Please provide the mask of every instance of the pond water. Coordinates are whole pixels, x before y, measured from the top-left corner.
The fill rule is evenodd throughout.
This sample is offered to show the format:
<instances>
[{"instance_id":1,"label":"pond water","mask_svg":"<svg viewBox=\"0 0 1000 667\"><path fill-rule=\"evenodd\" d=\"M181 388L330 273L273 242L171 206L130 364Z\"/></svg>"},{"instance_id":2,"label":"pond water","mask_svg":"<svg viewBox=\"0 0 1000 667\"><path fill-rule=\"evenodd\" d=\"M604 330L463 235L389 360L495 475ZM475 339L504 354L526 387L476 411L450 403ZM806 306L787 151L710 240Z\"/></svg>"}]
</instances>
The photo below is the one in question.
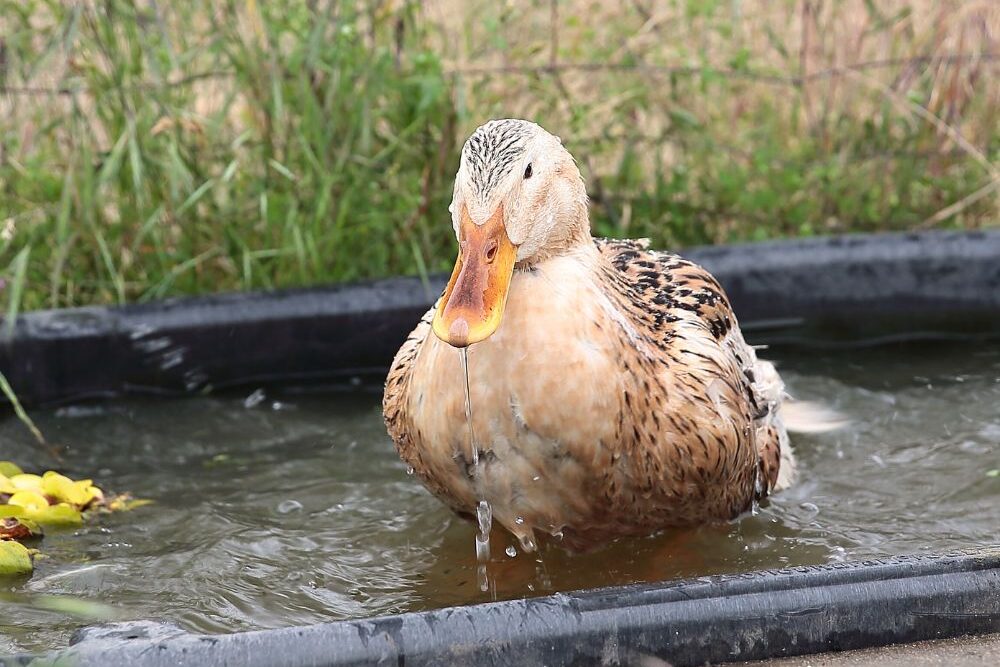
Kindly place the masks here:
<instances>
[{"instance_id":1,"label":"pond water","mask_svg":"<svg viewBox=\"0 0 1000 667\"><path fill-rule=\"evenodd\" d=\"M155 500L152 506L105 517L78 530L50 531L39 546L45 555L30 579L0 581L0 654L63 647L74 629L89 622L72 611L80 600L110 604L104 613L119 619L154 618L171 620L190 630L210 633L305 624L606 585L947 549L1000 542L1000 343L884 347L840 352L771 352L794 396L828 403L850 419L850 425L833 433L794 437L802 474L799 486L772 499L759 513L726 525L618 542L589 555L568 555L553 544L542 545L541 556L506 553L516 540L495 530L490 593L481 593L476 583L475 526L452 516L406 473L383 429L378 393L369 391L210 397L180 400L134 400L70 407L36 414L39 426L66 451L62 470L73 477L93 477L105 488ZM9 417L0 423L0 459L11 459L27 468L46 467L19 423Z\"/></svg>"}]
</instances>

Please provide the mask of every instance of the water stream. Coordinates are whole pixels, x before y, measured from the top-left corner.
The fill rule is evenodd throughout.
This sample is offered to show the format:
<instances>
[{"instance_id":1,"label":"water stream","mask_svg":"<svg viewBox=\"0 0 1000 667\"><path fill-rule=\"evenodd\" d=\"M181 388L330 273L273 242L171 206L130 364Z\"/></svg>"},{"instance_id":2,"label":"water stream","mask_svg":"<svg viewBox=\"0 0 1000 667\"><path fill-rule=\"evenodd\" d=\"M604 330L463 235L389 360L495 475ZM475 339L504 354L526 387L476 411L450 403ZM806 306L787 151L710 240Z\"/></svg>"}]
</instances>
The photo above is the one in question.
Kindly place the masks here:
<instances>
[{"instance_id":1,"label":"water stream","mask_svg":"<svg viewBox=\"0 0 1000 667\"><path fill-rule=\"evenodd\" d=\"M487 567L491 555L490 538L493 526L491 506L485 498L481 497L478 502L476 511L478 532L475 538L475 551L477 559L477 580L480 590L485 592L490 590L490 585ZM459 350L461 356L462 368L464 376L466 420L468 424L470 448L472 453L473 469L473 484L480 489L480 496L485 495L485 468L480 466L479 453L479 444L476 438L474 427L469 372L468 348L464 347Z\"/></svg>"}]
</instances>

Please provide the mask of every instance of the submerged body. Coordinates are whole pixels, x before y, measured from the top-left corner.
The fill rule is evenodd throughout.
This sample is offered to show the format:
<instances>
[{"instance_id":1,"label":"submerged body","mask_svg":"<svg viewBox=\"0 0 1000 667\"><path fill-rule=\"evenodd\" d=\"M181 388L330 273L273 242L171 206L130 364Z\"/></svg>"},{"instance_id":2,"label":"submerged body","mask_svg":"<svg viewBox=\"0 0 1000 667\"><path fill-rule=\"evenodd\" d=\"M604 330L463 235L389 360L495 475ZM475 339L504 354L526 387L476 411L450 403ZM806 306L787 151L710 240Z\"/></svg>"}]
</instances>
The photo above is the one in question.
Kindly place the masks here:
<instances>
[{"instance_id":1,"label":"submerged body","mask_svg":"<svg viewBox=\"0 0 1000 667\"><path fill-rule=\"evenodd\" d=\"M441 302L424 317L397 354L387 380L383 405L387 426L400 454L431 492L457 512L472 517L479 499L491 503L494 517L531 550L538 532L558 536L568 548L583 550L618 537L733 518L771 491L790 484L795 468L779 412L784 390L775 370L745 343L723 289L707 271L674 255L647 250L642 242L591 239L587 228L563 235L554 252L535 252L517 262L501 303L502 321L484 338L467 347L473 427L479 450L477 458L471 449L461 357L447 333L457 333L462 347L470 337L468 322L452 324L441 314L465 281L458 269Z\"/></svg>"}]
</instances>

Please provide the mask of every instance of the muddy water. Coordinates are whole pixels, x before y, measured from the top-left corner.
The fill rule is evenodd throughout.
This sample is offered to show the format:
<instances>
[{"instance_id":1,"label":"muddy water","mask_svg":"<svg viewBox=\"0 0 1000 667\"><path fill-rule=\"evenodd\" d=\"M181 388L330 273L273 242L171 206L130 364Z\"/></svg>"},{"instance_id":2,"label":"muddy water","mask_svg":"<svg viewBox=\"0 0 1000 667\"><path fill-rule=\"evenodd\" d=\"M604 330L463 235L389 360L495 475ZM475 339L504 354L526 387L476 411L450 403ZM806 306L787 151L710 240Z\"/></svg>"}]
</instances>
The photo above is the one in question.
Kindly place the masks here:
<instances>
[{"instance_id":1,"label":"muddy water","mask_svg":"<svg viewBox=\"0 0 1000 667\"><path fill-rule=\"evenodd\" d=\"M86 619L54 607L48 595L106 603L117 618L162 618L199 632L225 632L328 621L588 587L951 548L1000 542L1000 411L1000 345L935 345L845 352L763 353L776 359L793 395L828 403L852 419L848 427L835 433L795 437L802 483L763 506L759 514L725 525L616 543L596 553L571 557L552 544L542 544L541 559L520 553L515 538L494 529L489 592L478 590L474 525L452 517L407 474L383 430L377 393L283 394L92 404L39 413L36 420L50 438L66 447L65 473L95 477L108 489L128 490L157 503L132 513L109 516L79 530L49 533L40 546L46 555L31 579L0 582L0 653L60 647ZM17 421L0 421L0 455L30 469L40 460Z\"/></svg>"}]
</instances>

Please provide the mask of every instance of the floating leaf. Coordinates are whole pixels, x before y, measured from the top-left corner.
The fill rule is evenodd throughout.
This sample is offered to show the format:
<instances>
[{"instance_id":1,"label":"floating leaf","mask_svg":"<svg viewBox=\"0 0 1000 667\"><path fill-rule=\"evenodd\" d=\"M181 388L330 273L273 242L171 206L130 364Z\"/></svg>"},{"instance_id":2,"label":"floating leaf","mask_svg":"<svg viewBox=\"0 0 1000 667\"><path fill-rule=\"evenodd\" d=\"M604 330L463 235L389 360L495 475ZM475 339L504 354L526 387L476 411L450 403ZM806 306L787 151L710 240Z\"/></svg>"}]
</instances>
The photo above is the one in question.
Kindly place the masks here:
<instances>
[{"instance_id":1,"label":"floating leaf","mask_svg":"<svg viewBox=\"0 0 1000 667\"><path fill-rule=\"evenodd\" d=\"M61 526L78 525L82 523L82 516L79 510L67 504L62 503L32 511L28 513L29 518L44 526Z\"/></svg>"},{"instance_id":2,"label":"floating leaf","mask_svg":"<svg viewBox=\"0 0 1000 667\"><path fill-rule=\"evenodd\" d=\"M21 491L30 491L41 492L42 488L42 477L38 475L22 473L13 475L9 478L15 489Z\"/></svg>"},{"instance_id":3,"label":"floating leaf","mask_svg":"<svg viewBox=\"0 0 1000 667\"><path fill-rule=\"evenodd\" d=\"M143 499L137 499L133 498L128 494L123 494L113 497L106 506L108 510L113 512L118 511L128 511L152 504L153 500Z\"/></svg>"},{"instance_id":4,"label":"floating leaf","mask_svg":"<svg viewBox=\"0 0 1000 667\"><path fill-rule=\"evenodd\" d=\"M10 541L0 541L0 576L9 575L31 574L33 567L30 551L18 542Z\"/></svg>"},{"instance_id":5,"label":"floating leaf","mask_svg":"<svg viewBox=\"0 0 1000 667\"><path fill-rule=\"evenodd\" d=\"M45 495L53 498L60 502L64 502L79 508L85 507L95 500L103 499L103 492L92 484L92 480L81 480L75 482L67 477L53 471L47 471L42 478L42 490Z\"/></svg>"},{"instance_id":6,"label":"floating leaf","mask_svg":"<svg viewBox=\"0 0 1000 667\"><path fill-rule=\"evenodd\" d=\"M21 490L11 496L8 502L9 505L22 507L30 513L49 506L48 500L41 494L31 490Z\"/></svg>"},{"instance_id":7,"label":"floating leaf","mask_svg":"<svg viewBox=\"0 0 1000 667\"><path fill-rule=\"evenodd\" d=\"M64 503L60 503L50 506L46 497L34 491L18 491L8 501L8 506L23 508L23 516L44 525L78 525L83 521L79 510L71 505Z\"/></svg>"},{"instance_id":8,"label":"floating leaf","mask_svg":"<svg viewBox=\"0 0 1000 667\"><path fill-rule=\"evenodd\" d=\"M5 518L12 517L17 518L26 517L27 515L26 511L21 506L4 505L0 505L0 518Z\"/></svg>"},{"instance_id":9,"label":"floating leaf","mask_svg":"<svg viewBox=\"0 0 1000 667\"><path fill-rule=\"evenodd\" d=\"M95 512L127 511L150 503L151 501L134 499L128 494L106 498L104 492L89 479L75 480L54 471L48 471L43 475L27 474L14 464L0 461L0 546L4 551L0 555L0 574L31 573L34 558L45 556L34 550L27 550L17 541L42 536L42 526L77 526L83 522L83 511Z\"/></svg>"},{"instance_id":10,"label":"floating leaf","mask_svg":"<svg viewBox=\"0 0 1000 667\"><path fill-rule=\"evenodd\" d=\"M23 473L23 470L15 464L9 461L0 461L0 477L11 477Z\"/></svg>"}]
</instances>

